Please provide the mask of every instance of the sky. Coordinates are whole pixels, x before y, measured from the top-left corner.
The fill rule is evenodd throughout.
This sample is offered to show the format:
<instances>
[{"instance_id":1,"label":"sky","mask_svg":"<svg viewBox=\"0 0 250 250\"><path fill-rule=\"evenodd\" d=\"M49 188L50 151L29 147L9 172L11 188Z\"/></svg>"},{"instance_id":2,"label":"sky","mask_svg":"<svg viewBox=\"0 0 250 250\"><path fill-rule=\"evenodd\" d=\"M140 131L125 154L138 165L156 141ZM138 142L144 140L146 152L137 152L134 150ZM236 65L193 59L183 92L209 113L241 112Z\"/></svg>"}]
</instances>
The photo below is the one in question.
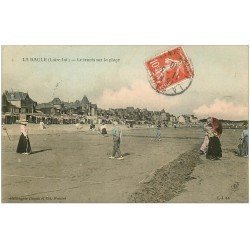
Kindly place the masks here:
<instances>
[{"instance_id":1,"label":"sky","mask_svg":"<svg viewBox=\"0 0 250 250\"><path fill-rule=\"evenodd\" d=\"M164 110L175 115L186 114L193 114L201 118L211 116L223 119L239 120L248 119L248 46L182 46L193 65L195 75L192 84L189 89L179 96L167 96L156 92L150 85L144 63L148 59L180 45L162 46L2 46L2 91L9 90L28 92L31 98L39 103L52 101L53 97L58 97L64 101L70 101L81 100L85 94L92 103L96 103L100 108L124 108L130 106L152 110ZM57 62L33 62L30 58L61 59ZM90 59L95 61L84 62L83 59ZM62 58L68 60L62 62Z\"/></svg>"}]
</instances>

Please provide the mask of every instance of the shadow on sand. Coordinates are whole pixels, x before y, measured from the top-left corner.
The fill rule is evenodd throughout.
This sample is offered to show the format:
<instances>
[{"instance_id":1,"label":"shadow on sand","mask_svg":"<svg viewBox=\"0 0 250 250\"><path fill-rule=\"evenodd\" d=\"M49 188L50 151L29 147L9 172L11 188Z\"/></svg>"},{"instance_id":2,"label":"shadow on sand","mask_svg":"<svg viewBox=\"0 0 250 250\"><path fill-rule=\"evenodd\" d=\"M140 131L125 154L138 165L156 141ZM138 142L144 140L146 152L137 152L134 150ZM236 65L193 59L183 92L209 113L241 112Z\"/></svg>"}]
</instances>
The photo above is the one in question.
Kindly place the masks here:
<instances>
[{"instance_id":1,"label":"shadow on sand","mask_svg":"<svg viewBox=\"0 0 250 250\"><path fill-rule=\"evenodd\" d=\"M34 151L33 150L31 154L34 154L46 151L52 150L50 147L49 149L45 149Z\"/></svg>"},{"instance_id":2,"label":"shadow on sand","mask_svg":"<svg viewBox=\"0 0 250 250\"><path fill-rule=\"evenodd\" d=\"M129 156L131 154L129 153L125 153L121 155L124 157Z\"/></svg>"}]
</instances>

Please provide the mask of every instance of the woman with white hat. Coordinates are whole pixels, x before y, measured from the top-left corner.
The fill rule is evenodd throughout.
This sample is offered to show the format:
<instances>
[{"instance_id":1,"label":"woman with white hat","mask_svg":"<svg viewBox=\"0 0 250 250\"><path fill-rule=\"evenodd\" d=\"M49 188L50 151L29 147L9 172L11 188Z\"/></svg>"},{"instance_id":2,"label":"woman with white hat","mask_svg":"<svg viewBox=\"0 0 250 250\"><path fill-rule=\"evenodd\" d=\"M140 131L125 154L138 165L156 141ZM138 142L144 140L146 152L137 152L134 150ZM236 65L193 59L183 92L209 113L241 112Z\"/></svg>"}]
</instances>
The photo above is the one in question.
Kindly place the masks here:
<instances>
[{"instance_id":1,"label":"woman with white hat","mask_svg":"<svg viewBox=\"0 0 250 250\"><path fill-rule=\"evenodd\" d=\"M31 152L31 148L29 139L28 135L28 131L27 126L28 122L24 119L23 118L20 122L20 129L21 133L19 141L16 152L22 154L30 154Z\"/></svg>"}]
</instances>

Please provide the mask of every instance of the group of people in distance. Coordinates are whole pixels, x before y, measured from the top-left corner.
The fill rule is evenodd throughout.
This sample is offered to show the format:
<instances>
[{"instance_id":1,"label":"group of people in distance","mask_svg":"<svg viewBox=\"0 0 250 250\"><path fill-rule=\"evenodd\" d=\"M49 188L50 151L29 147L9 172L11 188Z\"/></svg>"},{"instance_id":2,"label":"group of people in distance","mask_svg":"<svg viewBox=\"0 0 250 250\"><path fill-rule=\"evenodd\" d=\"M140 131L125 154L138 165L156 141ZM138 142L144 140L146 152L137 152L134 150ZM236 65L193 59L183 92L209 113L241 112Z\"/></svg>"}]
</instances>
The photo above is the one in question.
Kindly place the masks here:
<instances>
[{"instance_id":1,"label":"group of people in distance","mask_svg":"<svg viewBox=\"0 0 250 250\"><path fill-rule=\"evenodd\" d=\"M219 160L222 156L222 151L221 146L220 139L222 132L222 123L216 118L211 117L207 119L207 122L204 127L205 133L204 141L200 148L200 154L205 154L207 159L214 160ZM28 136L27 121L22 119L20 122L20 130L21 134L19 140L16 152L22 154L31 154L32 152L29 138ZM117 121L113 121L113 127L111 133L113 140L113 150L112 155L108 158L115 159L117 155L117 159L122 160L124 159L121 153L120 147L122 134L121 129L116 125L118 125ZM244 127L237 150L235 150L235 155L241 156L248 157L248 123L244 123ZM102 124L99 130L102 135L105 136L107 135L107 131L105 123ZM160 124L159 122L156 127L157 131L156 132L156 137L159 141L161 139ZM90 129L93 129L93 123L91 125Z\"/></svg>"},{"instance_id":2,"label":"group of people in distance","mask_svg":"<svg viewBox=\"0 0 250 250\"><path fill-rule=\"evenodd\" d=\"M222 132L222 123L216 118L210 117L207 119L207 123L204 127L205 132L205 137L203 143L200 148L200 153L201 155L205 154L207 159L214 160L219 160L222 156L222 151L221 146L220 139ZM248 125L246 122L244 125L244 129L241 136L240 140L241 140L240 144L238 145L238 149L234 152L237 154L235 155L248 157Z\"/></svg>"}]
</instances>

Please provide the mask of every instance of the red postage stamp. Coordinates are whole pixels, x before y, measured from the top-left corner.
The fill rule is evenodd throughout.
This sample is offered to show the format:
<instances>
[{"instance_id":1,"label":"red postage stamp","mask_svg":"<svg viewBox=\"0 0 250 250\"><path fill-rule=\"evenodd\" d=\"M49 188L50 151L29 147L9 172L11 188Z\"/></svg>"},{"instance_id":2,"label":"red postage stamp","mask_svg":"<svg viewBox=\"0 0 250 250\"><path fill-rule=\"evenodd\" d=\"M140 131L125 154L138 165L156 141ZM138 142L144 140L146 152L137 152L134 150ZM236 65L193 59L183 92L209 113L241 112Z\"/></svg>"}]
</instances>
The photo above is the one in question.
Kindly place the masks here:
<instances>
[{"instance_id":1,"label":"red postage stamp","mask_svg":"<svg viewBox=\"0 0 250 250\"><path fill-rule=\"evenodd\" d=\"M181 84L188 80L192 80L194 76L194 71L189 59L184 51L183 47L177 47L177 48L170 50L159 55L145 62L146 67L150 77L150 82L153 88L158 92L165 94L167 89L172 88L178 84L182 89Z\"/></svg>"}]
</instances>

